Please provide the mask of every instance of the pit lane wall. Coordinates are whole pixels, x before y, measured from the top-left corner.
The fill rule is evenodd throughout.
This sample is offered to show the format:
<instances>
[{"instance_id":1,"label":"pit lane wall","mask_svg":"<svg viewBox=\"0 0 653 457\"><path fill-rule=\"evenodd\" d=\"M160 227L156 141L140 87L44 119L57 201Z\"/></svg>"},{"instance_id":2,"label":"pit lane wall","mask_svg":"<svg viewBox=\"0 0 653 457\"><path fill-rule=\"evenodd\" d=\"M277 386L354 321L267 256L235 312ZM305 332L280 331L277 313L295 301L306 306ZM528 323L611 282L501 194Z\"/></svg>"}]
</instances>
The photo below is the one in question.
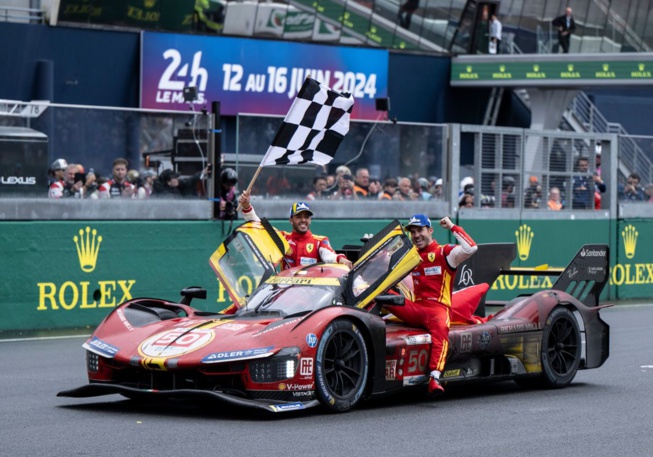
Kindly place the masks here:
<instances>
[{"instance_id":1,"label":"pit lane wall","mask_svg":"<svg viewBox=\"0 0 653 457\"><path fill-rule=\"evenodd\" d=\"M194 301L196 307L206 310L220 310L229 303L228 297L219 284L208 264L209 257L224 237L229 227L220 221L70 221L40 222L0 222L0 248L3 256L0 289L0 336L24 331L62 329L92 330L117 304L133 297L157 297L178 301L180 290L188 286L203 286L209 291L207 301ZM517 242L518 254L513 266L535 266L546 263L554 267L563 267L584 243L608 243L611 248L611 280L602 300L650 298L653 294L653 219L632 218L621 220L497 220L461 218L460 223L477 242ZM377 232L390 220L316 220L312 223L315 233L328 234L333 246L359 244L362 234ZM546 276L501 277L493 286L489 298L499 300L549 287L551 282ZM435 227L435 235L439 242L452 241L442 229ZM272 220L279 229L290 229L287 220Z\"/></svg>"}]
</instances>

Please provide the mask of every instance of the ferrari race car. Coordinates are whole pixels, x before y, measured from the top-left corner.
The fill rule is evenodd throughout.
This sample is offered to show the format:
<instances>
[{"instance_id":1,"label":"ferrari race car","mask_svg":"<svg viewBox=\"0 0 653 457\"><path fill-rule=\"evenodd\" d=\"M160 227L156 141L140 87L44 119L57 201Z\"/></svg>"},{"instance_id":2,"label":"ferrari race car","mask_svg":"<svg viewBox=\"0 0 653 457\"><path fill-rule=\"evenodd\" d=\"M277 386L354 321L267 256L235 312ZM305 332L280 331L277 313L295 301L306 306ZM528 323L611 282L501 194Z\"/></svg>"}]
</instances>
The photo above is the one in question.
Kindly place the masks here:
<instances>
[{"instance_id":1,"label":"ferrari race car","mask_svg":"<svg viewBox=\"0 0 653 457\"><path fill-rule=\"evenodd\" d=\"M389 315L384 306L404 304L405 297L412 297L410 272L420 261L419 255L399 222L394 221L358 249L347 248L349 257L356 260L351 270L344 265L319 263L276 272L276 267L290 246L266 220L239 225L210 258L210 263L232 299L234 305L218 314L192 308L191 300L206 297L206 290L196 287L184 289L179 303L151 298L131 299L113 310L84 344L89 384L57 394L68 398L120 394L131 399L164 398L212 399L273 412L293 411L321 405L329 411L344 412L370 397L409 388L426 389L431 338L425 330L408 326ZM586 244L559 276L551 289L513 299L492 317L479 317L472 314L484 301L485 292L499 274L551 274L549 270L510 270L515 254L514 244L481 245L478 252L457 270L465 276L455 280L472 285L455 292L449 354L442 380L446 385L468 382L513 380L522 385L558 388L570 383L578 370L600 367L609 356L609 327L599 316L598 298L608 279L608 246Z\"/></svg>"}]
</instances>

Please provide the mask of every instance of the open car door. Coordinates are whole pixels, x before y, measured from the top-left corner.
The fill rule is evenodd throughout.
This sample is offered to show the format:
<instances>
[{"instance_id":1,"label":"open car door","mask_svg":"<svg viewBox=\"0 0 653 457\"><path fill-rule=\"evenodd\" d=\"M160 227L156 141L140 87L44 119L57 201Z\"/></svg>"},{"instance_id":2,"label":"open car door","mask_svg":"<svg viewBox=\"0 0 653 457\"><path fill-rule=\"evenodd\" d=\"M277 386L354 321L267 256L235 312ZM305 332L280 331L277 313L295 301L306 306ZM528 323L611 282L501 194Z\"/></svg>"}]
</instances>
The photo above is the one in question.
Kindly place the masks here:
<instances>
[{"instance_id":1,"label":"open car door","mask_svg":"<svg viewBox=\"0 0 653 457\"><path fill-rule=\"evenodd\" d=\"M401 224L398 220L394 220L371 239L363 246L360 257L353 266L348 276L345 288L345 295L347 303L362 309L371 302L378 294L382 293L403 279L420 261L420 257L409 236L403 229Z\"/></svg>"},{"instance_id":2,"label":"open car door","mask_svg":"<svg viewBox=\"0 0 653 457\"><path fill-rule=\"evenodd\" d=\"M276 266L280 263L289 247L288 243L270 224L267 220L263 219L259 222L247 222L237 227L233 232L218 248L210 257L209 263L234 303L222 312L229 315L245 304L247 298L258 286L262 282L275 273Z\"/></svg>"}]
</instances>

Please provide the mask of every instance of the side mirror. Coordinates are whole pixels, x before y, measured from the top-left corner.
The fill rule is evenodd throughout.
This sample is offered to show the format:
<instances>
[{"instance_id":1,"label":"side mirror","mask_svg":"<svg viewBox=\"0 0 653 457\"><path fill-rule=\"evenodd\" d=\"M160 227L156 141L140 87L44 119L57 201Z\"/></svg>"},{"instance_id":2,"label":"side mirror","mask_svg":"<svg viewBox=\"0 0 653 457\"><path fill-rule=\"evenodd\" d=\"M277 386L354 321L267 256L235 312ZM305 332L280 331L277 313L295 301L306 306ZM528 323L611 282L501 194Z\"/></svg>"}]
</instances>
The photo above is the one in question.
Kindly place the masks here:
<instances>
[{"instance_id":1,"label":"side mirror","mask_svg":"<svg viewBox=\"0 0 653 457\"><path fill-rule=\"evenodd\" d=\"M404 306L405 302L405 297L402 295L386 294L388 295L380 295L375 298L375 302L380 305L397 306Z\"/></svg>"},{"instance_id":2,"label":"side mirror","mask_svg":"<svg viewBox=\"0 0 653 457\"><path fill-rule=\"evenodd\" d=\"M185 288L181 292L182 298L180 303L186 305L190 305L193 298L206 299L207 293L205 289L201 287L197 286L194 286Z\"/></svg>"}]
</instances>

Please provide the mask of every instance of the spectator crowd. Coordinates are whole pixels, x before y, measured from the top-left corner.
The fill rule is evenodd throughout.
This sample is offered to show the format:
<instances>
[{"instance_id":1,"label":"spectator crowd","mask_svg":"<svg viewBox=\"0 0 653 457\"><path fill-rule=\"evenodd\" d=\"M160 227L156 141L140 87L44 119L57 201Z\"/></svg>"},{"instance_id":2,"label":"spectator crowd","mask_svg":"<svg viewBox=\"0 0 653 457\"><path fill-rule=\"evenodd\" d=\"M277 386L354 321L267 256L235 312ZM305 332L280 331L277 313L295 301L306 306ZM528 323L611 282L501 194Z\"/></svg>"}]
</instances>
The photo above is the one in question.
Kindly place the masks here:
<instances>
[{"instance_id":1,"label":"spectator crowd","mask_svg":"<svg viewBox=\"0 0 653 457\"><path fill-rule=\"evenodd\" d=\"M556 211L567 209L601 209L602 197L607 188L601 177L600 151L596 153L595 170L590 170L590 161L585 157L577 158L571 181L558 181L551 176L542 176L548 186L544 187L537 175L522 178L517 175L502 174L500 187L493 178L483 184L483 192L476 188L473 177L467 176L461 180L458 191L458 208L505 208L546 209ZM167 169L158 174L150 169L142 170L130 169L128 161L118 157L113 163L111 174L107 176L97 175L92 168L87 171L82 164L69 163L64 159L54 160L49 171L50 182L48 194L50 198L69 198L90 199L207 198L207 180L211 175L210 165L194 175L182 177L172 169ZM353 172L348 166L339 165L333 174L328 174L325 167L318 167L309 187L310 192L302 194L297 192L280 167L264 182L267 197L303 198L307 201L325 200L374 201L434 201L445 200L445 182L436 176L422 177L417 173L407 176L381 178L370 174L369 168L361 167ZM233 220L236 212L238 175L233 168L225 168L220 175L220 218ZM642 187L638 173L631 173L623 184L619 185L617 194L620 202L653 202L653 183ZM527 183L519 197L519 185L522 181Z\"/></svg>"}]
</instances>

